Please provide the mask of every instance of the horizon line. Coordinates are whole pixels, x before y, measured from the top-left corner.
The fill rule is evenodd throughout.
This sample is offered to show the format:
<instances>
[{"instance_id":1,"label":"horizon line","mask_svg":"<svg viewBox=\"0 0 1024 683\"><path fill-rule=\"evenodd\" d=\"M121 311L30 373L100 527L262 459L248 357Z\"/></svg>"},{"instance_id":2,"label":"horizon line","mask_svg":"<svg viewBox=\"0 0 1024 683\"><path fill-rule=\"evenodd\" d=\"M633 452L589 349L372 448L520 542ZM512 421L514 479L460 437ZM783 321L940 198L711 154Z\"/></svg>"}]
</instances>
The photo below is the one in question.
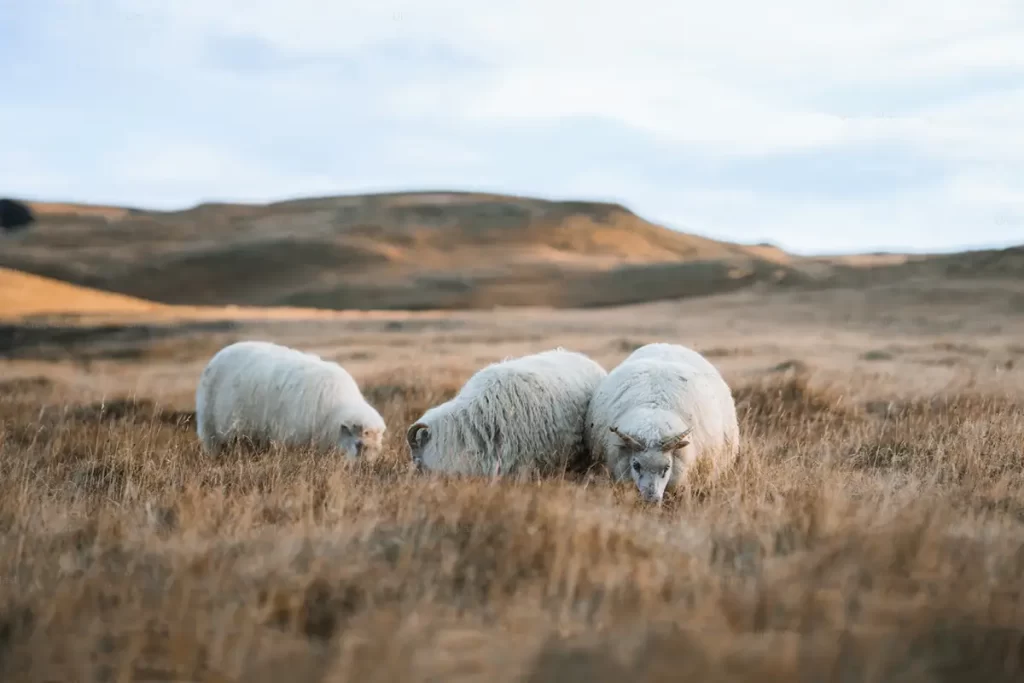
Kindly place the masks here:
<instances>
[{"instance_id":1,"label":"horizon line","mask_svg":"<svg viewBox=\"0 0 1024 683\"><path fill-rule=\"evenodd\" d=\"M492 189L470 187L461 189L417 189L381 188L370 190L341 192L330 194L299 194L273 199L249 200L210 198L202 199L174 208L148 208L141 204L103 202L75 199L47 199L8 195L0 198L31 204L77 206L89 209L117 209L133 212L180 214L206 207L227 206L269 207L288 204L336 199L353 199L363 197L390 197L406 195L424 195L443 194L469 196L476 195L556 204L584 203L620 208L648 223L686 235L691 235L719 242L749 247L769 247L779 249L791 255L809 258L831 258L835 257L892 255L937 256L986 251L1000 251L1024 246L1024 241L1013 241L974 243L960 243L947 247L923 251L906 245L890 246L868 246L859 250L821 251L805 251L784 247L768 238L747 242L728 240L684 226L677 227L639 213L622 200L581 196L565 197L539 194L523 194Z\"/></svg>"}]
</instances>

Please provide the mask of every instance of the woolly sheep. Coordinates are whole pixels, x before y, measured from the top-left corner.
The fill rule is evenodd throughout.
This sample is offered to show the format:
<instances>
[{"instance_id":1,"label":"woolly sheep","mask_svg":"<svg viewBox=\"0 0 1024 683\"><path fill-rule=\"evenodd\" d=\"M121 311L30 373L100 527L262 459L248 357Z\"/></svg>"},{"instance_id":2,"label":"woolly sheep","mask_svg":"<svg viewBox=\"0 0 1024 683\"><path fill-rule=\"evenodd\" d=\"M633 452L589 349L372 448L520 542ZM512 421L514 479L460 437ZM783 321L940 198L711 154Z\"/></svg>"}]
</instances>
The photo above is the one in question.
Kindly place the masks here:
<instances>
[{"instance_id":1,"label":"woolly sheep","mask_svg":"<svg viewBox=\"0 0 1024 683\"><path fill-rule=\"evenodd\" d=\"M429 409L408 428L406 437L416 469L466 475L511 475L532 470L543 475L561 472L588 455L584 442L585 415L591 396L608 372L587 355L559 348L490 364L476 372L453 399Z\"/></svg>"},{"instance_id":2,"label":"woolly sheep","mask_svg":"<svg viewBox=\"0 0 1024 683\"><path fill-rule=\"evenodd\" d=\"M264 341L243 341L226 346L215 354L202 372L196 392L196 418L198 435L207 453L216 453L235 439L245 438L260 444L275 442L290 446L311 446L320 451L340 450L350 459L375 456L380 450L386 424L377 410L367 403L354 379L339 365L291 348Z\"/></svg>"},{"instance_id":3,"label":"woolly sheep","mask_svg":"<svg viewBox=\"0 0 1024 683\"><path fill-rule=\"evenodd\" d=\"M690 470L699 460L707 460L713 477L735 460L739 446L739 426L732 392L714 365L694 350L675 344L655 343L637 349L606 376L592 398L587 415L587 445L596 460L605 462L613 479L621 482L631 477L645 501L661 503L666 490L675 490L688 481Z\"/></svg>"}]
</instances>

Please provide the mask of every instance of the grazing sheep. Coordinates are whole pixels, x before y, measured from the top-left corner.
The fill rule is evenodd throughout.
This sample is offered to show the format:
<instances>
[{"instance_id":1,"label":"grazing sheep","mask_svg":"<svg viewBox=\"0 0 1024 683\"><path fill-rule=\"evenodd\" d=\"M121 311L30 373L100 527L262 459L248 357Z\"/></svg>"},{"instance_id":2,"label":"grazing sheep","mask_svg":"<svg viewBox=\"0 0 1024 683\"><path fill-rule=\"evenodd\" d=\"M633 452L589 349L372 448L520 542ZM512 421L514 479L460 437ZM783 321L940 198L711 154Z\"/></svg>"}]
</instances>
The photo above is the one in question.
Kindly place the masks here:
<instances>
[{"instance_id":1,"label":"grazing sheep","mask_svg":"<svg viewBox=\"0 0 1024 683\"><path fill-rule=\"evenodd\" d=\"M321 451L341 450L348 458L373 457L379 452L386 426L381 416L364 398L356 382L343 367L311 354L264 341L243 341L226 346L215 354L202 373L196 392L196 418L198 435L207 453L216 453L234 440L245 439L261 445L275 442L290 446L311 446Z\"/></svg>"},{"instance_id":2,"label":"grazing sheep","mask_svg":"<svg viewBox=\"0 0 1024 683\"><path fill-rule=\"evenodd\" d=\"M716 368L696 351L679 345L659 343L643 346L635 351L606 376L592 398L587 415L587 445L596 460L603 460L616 482L632 477L644 500L660 503L666 490L675 490L687 481L691 468L701 459L711 465L712 477L734 461L739 447L739 426L732 392Z\"/></svg>"},{"instance_id":3,"label":"grazing sheep","mask_svg":"<svg viewBox=\"0 0 1024 683\"><path fill-rule=\"evenodd\" d=\"M533 470L544 476L564 471L588 455L584 443L584 431L587 406L594 391L607 373L598 363L583 354L559 348L491 364L474 373L453 399L429 409L406 432L412 460L418 469L466 475L509 475Z\"/></svg>"}]
</instances>

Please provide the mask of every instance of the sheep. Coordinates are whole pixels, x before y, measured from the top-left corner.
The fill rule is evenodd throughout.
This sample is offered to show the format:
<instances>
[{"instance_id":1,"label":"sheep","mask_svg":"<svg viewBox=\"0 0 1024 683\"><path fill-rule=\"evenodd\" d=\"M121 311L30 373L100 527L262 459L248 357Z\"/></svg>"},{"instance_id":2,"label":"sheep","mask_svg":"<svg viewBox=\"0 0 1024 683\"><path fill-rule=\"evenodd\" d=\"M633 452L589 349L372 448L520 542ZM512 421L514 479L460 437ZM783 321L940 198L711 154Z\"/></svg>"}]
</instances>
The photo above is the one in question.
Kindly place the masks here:
<instances>
[{"instance_id":1,"label":"sheep","mask_svg":"<svg viewBox=\"0 0 1024 683\"><path fill-rule=\"evenodd\" d=\"M205 452L215 455L234 440L245 439L262 446L275 442L288 446L312 447L318 451L340 450L348 459L373 458L380 452L386 425L379 412L365 400L356 382L346 370L337 364L295 349L264 341L242 341L225 346L214 355L202 372L196 392L196 430Z\"/></svg>"},{"instance_id":2,"label":"sheep","mask_svg":"<svg viewBox=\"0 0 1024 683\"><path fill-rule=\"evenodd\" d=\"M464 385L453 399L430 408L407 429L406 438L412 461L418 471L439 471L457 475L486 476L522 475L530 471L544 476L572 469L589 455L584 444L585 415L591 396L608 371L584 354L559 348L493 363L477 371Z\"/></svg>"},{"instance_id":3,"label":"sheep","mask_svg":"<svg viewBox=\"0 0 1024 683\"><path fill-rule=\"evenodd\" d=\"M735 460L741 442L734 399L731 390L715 366L696 351L677 344L655 343L640 347L609 373L595 392L588 409L586 443L594 459L605 463L613 480L624 481L631 477L645 501L661 504L666 490L676 490L689 481L691 469L701 460L709 464L712 479Z\"/></svg>"}]
</instances>

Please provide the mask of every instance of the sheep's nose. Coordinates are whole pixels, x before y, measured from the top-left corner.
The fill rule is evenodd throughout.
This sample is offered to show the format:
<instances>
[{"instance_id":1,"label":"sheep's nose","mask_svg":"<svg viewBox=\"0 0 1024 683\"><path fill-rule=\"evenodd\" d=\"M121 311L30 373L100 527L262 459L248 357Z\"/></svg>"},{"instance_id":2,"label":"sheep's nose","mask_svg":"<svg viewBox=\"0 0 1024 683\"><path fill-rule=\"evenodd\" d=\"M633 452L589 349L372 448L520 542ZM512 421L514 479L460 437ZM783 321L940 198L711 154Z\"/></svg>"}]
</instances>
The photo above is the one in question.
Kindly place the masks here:
<instances>
[{"instance_id":1,"label":"sheep's nose","mask_svg":"<svg viewBox=\"0 0 1024 683\"><path fill-rule=\"evenodd\" d=\"M362 456L365 446L363 440L358 440L355 445L355 448L357 456Z\"/></svg>"}]
</instances>

